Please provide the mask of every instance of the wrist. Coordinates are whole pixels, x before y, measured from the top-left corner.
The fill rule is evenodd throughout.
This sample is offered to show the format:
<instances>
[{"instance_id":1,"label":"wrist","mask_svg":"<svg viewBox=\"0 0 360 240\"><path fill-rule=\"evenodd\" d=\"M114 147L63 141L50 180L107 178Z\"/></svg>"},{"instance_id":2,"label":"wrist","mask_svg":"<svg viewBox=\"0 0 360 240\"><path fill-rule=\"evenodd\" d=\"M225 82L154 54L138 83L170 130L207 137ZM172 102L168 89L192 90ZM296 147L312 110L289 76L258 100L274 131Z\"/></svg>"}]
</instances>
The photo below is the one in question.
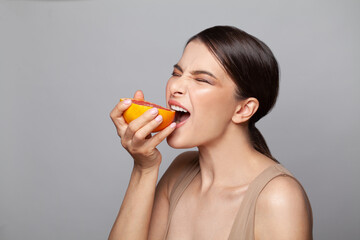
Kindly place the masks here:
<instances>
[{"instance_id":1,"label":"wrist","mask_svg":"<svg viewBox=\"0 0 360 240\"><path fill-rule=\"evenodd\" d=\"M134 164L133 169L133 174L135 174L139 176L147 176L158 175L159 171L160 164L157 164L153 166L146 167L136 164Z\"/></svg>"},{"instance_id":2,"label":"wrist","mask_svg":"<svg viewBox=\"0 0 360 240\"><path fill-rule=\"evenodd\" d=\"M161 162L161 155L159 156L143 158L135 158L133 155L134 160L134 164L133 167L134 171L136 171L140 173L145 173L158 172Z\"/></svg>"}]
</instances>

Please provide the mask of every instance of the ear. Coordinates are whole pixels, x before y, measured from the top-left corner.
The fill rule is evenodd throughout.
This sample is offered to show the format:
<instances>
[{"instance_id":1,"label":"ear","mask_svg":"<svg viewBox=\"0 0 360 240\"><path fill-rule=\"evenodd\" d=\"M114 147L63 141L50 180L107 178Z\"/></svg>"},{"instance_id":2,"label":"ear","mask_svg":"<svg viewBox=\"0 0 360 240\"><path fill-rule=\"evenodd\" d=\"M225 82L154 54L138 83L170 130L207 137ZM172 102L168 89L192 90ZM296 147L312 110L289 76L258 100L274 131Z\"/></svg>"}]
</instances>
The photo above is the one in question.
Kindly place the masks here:
<instances>
[{"instance_id":1,"label":"ear","mask_svg":"<svg viewBox=\"0 0 360 240\"><path fill-rule=\"evenodd\" d=\"M244 100L239 101L239 103L236 108L236 110L232 118L232 121L237 124L246 122L254 115L257 110L259 106L259 101L255 98L251 97Z\"/></svg>"}]
</instances>

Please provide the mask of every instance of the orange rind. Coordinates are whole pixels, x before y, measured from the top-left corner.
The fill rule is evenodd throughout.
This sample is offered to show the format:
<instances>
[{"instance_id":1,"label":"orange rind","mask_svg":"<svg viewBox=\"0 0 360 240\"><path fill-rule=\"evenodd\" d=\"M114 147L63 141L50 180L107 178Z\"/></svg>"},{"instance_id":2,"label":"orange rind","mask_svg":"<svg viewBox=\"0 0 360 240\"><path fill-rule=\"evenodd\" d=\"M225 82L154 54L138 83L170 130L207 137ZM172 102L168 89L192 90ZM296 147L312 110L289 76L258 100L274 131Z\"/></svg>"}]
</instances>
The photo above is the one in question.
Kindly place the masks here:
<instances>
[{"instance_id":1,"label":"orange rind","mask_svg":"<svg viewBox=\"0 0 360 240\"><path fill-rule=\"evenodd\" d=\"M128 109L123 113L123 116L127 124L139 117L147 111L152 108L157 108L159 112L159 115L161 115L163 119L160 125L153 130L152 132L157 132L162 130L168 126L172 123L175 117L175 111L171 110L150 102L143 100L128 98L123 98L119 100L121 101L125 101L123 100L129 99L133 102L132 103Z\"/></svg>"}]
</instances>

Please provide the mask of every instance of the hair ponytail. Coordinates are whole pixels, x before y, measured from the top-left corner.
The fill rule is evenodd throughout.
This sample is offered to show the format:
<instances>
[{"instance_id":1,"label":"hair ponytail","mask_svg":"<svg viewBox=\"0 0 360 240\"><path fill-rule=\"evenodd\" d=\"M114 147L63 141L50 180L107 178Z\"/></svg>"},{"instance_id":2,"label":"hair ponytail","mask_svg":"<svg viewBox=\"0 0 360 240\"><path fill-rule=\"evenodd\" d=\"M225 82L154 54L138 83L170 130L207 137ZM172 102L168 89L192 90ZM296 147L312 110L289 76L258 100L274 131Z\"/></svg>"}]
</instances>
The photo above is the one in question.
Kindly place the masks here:
<instances>
[{"instance_id":1,"label":"hair ponytail","mask_svg":"<svg viewBox=\"0 0 360 240\"><path fill-rule=\"evenodd\" d=\"M279 163L272 155L270 151L264 138L261 133L256 127L254 123L250 123L249 126L249 130L251 142L254 148L255 149L266 156L270 158L274 161L278 163Z\"/></svg>"}]
</instances>

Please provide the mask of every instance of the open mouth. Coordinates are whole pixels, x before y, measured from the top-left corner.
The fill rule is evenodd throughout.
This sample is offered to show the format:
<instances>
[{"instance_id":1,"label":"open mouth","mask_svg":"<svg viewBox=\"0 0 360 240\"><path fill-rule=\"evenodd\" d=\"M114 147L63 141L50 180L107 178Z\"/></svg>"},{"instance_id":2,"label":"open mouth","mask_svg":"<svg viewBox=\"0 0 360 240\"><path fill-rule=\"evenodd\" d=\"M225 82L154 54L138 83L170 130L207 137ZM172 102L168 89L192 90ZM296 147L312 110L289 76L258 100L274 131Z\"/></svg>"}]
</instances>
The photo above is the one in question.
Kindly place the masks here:
<instances>
[{"instance_id":1,"label":"open mouth","mask_svg":"<svg viewBox=\"0 0 360 240\"><path fill-rule=\"evenodd\" d=\"M190 113L185 109L181 107L174 105L170 105L170 109L176 111L174 121L175 122L178 124L185 123L186 120L190 117Z\"/></svg>"}]
</instances>

